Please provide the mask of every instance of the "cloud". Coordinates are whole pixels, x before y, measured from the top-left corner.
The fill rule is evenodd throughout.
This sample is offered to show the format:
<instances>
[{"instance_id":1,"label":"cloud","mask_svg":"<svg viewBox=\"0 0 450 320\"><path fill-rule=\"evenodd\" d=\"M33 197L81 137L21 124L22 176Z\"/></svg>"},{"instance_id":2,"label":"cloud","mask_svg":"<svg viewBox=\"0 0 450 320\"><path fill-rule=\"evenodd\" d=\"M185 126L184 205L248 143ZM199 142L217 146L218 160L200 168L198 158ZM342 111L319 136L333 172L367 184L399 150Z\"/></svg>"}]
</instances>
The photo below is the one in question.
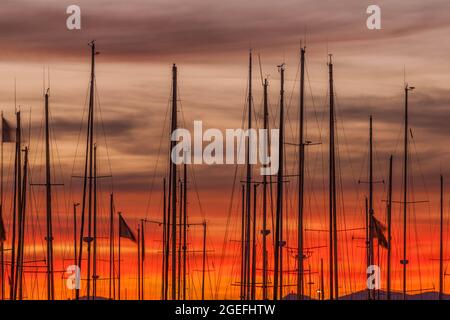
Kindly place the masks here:
<instances>
[{"instance_id":1,"label":"cloud","mask_svg":"<svg viewBox=\"0 0 450 320\"><path fill-rule=\"evenodd\" d=\"M346 1L345 5L334 1L298 1L292 0L277 2L265 0L244 4L240 1L205 1L197 0L189 1L189 5L182 1L144 1L140 0L126 1L78 1L82 14L82 31L68 31L65 26L66 15L65 10L73 1L48 1L44 4L31 1L7 1L2 4L0 16L0 26L2 41L9 44L1 52L2 57L15 58L44 59L55 58L62 59L79 58L85 54L87 42L91 39L98 39L100 49L112 60L135 59L149 60L157 58L164 60L178 57L210 59L211 54L225 59L252 46L270 51L295 47L306 32L308 41L311 45L328 42L332 47L334 43L348 43L372 40L387 40L416 35L432 30L450 27L446 14L450 7L448 1L434 1L430 3L409 0L408 5L381 0L383 30L377 34L367 30L365 25L367 4L358 0Z\"/></svg>"}]
</instances>

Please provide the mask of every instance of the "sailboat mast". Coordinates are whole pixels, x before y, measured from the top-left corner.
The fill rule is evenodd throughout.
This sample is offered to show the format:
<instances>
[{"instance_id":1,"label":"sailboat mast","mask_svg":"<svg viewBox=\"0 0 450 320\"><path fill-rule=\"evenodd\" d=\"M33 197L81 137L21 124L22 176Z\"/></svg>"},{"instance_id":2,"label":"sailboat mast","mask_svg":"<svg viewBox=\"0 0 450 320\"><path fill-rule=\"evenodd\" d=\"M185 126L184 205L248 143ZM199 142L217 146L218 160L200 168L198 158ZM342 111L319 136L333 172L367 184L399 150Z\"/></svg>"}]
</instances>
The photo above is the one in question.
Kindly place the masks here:
<instances>
[{"instance_id":1,"label":"sailboat mast","mask_svg":"<svg viewBox=\"0 0 450 320\"><path fill-rule=\"evenodd\" d=\"M95 42L93 41L89 44L91 48L91 67L90 90L90 94L88 114L88 121L86 139L85 159L83 180L82 209L81 213L80 232L78 260L77 264L80 269L80 276L81 274L83 251L84 231L85 221L86 201L87 181L91 180L88 176L88 163L90 147L90 142L91 128L90 124L93 111L93 99L94 68L95 58ZM79 300L80 291L79 287L76 290L76 299ZM89 276L88 278L88 284L89 282ZM88 291L88 297L89 295L89 289Z\"/></svg>"},{"instance_id":2,"label":"sailboat mast","mask_svg":"<svg viewBox=\"0 0 450 320\"><path fill-rule=\"evenodd\" d=\"M277 175L277 195L276 218L275 237L274 270L274 291L273 296L274 300L278 300L278 293L282 299L282 295L282 253L282 226L283 204L283 168L284 156L283 152L284 148L284 70L284 63L278 67L281 75L280 82L280 104L279 127L279 169Z\"/></svg>"},{"instance_id":3,"label":"sailboat mast","mask_svg":"<svg viewBox=\"0 0 450 320\"><path fill-rule=\"evenodd\" d=\"M443 276L444 278L443 269L443 221L444 217L443 216L444 212L443 208L444 194L444 188L443 175L440 175L440 247L439 268L439 300L442 300L443 296Z\"/></svg>"},{"instance_id":4,"label":"sailboat mast","mask_svg":"<svg viewBox=\"0 0 450 320\"><path fill-rule=\"evenodd\" d=\"M177 184L177 170L175 162L171 161L171 178L172 190L171 194L172 196L171 200L172 220L172 228L171 233L172 239L172 261L171 265L172 269L172 277L171 281L172 291L172 299L175 300L176 298L176 293L177 277L176 270L177 266L176 262L177 258L177 244L176 240L177 236L177 206L176 208L177 200L177 194L176 190ZM171 134L177 129L177 68L175 64L173 64L172 73L172 113ZM175 145L175 141L171 141L171 146L170 150L172 150Z\"/></svg>"},{"instance_id":5,"label":"sailboat mast","mask_svg":"<svg viewBox=\"0 0 450 320\"><path fill-rule=\"evenodd\" d=\"M297 272L297 300L303 300L304 294L304 258L303 249L304 245L303 224L304 194L304 184L305 162L305 154L304 150L305 146L304 135L304 91L305 69L305 50L304 46L301 50L301 61L300 88L299 133L299 153L298 157L299 161L298 166L298 174L299 178L298 187L298 232L297 265L298 263Z\"/></svg>"},{"instance_id":6,"label":"sailboat mast","mask_svg":"<svg viewBox=\"0 0 450 320\"><path fill-rule=\"evenodd\" d=\"M184 174L183 181L184 181L183 188L183 227L183 266L183 300L186 300L186 288L187 262L186 258L187 244L187 165L185 161L184 165L183 176Z\"/></svg>"},{"instance_id":7,"label":"sailboat mast","mask_svg":"<svg viewBox=\"0 0 450 320\"><path fill-rule=\"evenodd\" d=\"M45 94L45 139L46 178L46 222L47 232L46 236L47 248L47 300L54 300L54 288L53 265L53 243L52 220L52 197L51 184L50 143L49 120L49 96L48 91Z\"/></svg>"},{"instance_id":8,"label":"sailboat mast","mask_svg":"<svg viewBox=\"0 0 450 320\"><path fill-rule=\"evenodd\" d=\"M369 230L369 218L370 220L369 213L369 202L367 196L365 198L365 241L366 261L366 267L367 269L370 265L370 249ZM372 299L371 298L371 293L369 288L367 291L368 296L367 297L368 300Z\"/></svg>"},{"instance_id":9,"label":"sailboat mast","mask_svg":"<svg viewBox=\"0 0 450 320\"><path fill-rule=\"evenodd\" d=\"M138 223L137 232L137 240L136 238L137 244L137 282L138 300L141 300L142 298L141 293L142 295L141 288L141 272L142 274L141 265L141 228L142 224L140 223Z\"/></svg>"},{"instance_id":10,"label":"sailboat mast","mask_svg":"<svg viewBox=\"0 0 450 320\"><path fill-rule=\"evenodd\" d=\"M23 300L23 277L24 255L24 248L26 211L26 198L28 171L28 146L23 149L24 154L23 175L23 179L21 185L20 212L19 210L19 240L18 249L16 277L16 281L17 285L15 290L18 291L18 296L19 300Z\"/></svg>"},{"instance_id":11,"label":"sailboat mast","mask_svg":"<svg viewBox=\"0 0 450 320\"><path fill-rule=\"evenodd\" d=\"M240 299L243 300L246 298L245 293L245 274L246 276L245 269L245 216L245 186L246 185L242 184L241 189L241 197L242 197L241 201L242 205L241 210L241 266L240 293Z\"/></svg>"},{"instance_id":12,"label":"sailboat mast","mask_svg":"<svg viewBox=\"0 0 450 320\"><path fill-rule=\"evenodd\" d=\"M74 260L73 262L76 267L77 264L77 240L78 242L77 233L77 206L80 204L78 203L73 203L73 238L74 244L73 242L74 248ZM76 297L76 291L75 293L75 299Z\"/></svg>"},{"instance_id":13,"label":"sailboat mast","mask_svg":"<svg viewBox=\"0 0 450 320\"><path fill-rule=\"evenodd\" d=\"M335 160L335 122L334 99L333 68L331 53L330 55L328 66L329 66L329 97L330 117L329 122L330 147L329 154L329 211L330 215L329 219L330 229L330 240L329 238L330 246L329 251L330 257L329 256L330 275L330 300L338 297L338 277L337 254L337 232L336 209L336 183Z\"/></svg>"},{"instance_id":14,"label":"sailboat mast","mask_svg":"<svg viewBox=\"0 0 450 320\"><path fill-rule=\"evenodd\" d=\"M179 209L179 222L178 233L179 237L178 242L178 247L177 251L178 255L178 261L177 263L178 267L177 294L177 299L180 300L182 292L181 287L181 280L182 276L181 272L182 266L182 250L183 228L182 229L183 222L183 182L180 177L179 182L179 199L180 204Z\"/></svg>"},{"instance_id":15,"label":"sailboat mast","mask_svg":"<svg viewBox=\"0 0 450 320\"><path fill-rule=\"evenodd\" d=\"M166 208L167 206L166 201L167 203L166 192L166 180L167 179L163 178L163 231L162 252L162 269L161 276L162 274L161 285L161 299L163 300L167 300L166 291L166 257L167 237L167 228L166 230L167 222L167 213Z\"/></svg>"},{"instance_id":16,"label":"sailboat mast","mask_svg":"<svg viewBox=\"0 0 450 320\"><path fill-rule=\"evenodd\" d=\"M267 255L267 237L269 233L267 229L267 175L263 175L263 225L262 230L263 242L262 247L263 245L263 271L262 269L263 277L262 282L263 296L263 300L268 300L267 287L267 267L268 262ZM264 124L263 125L265 130L268 130L268 82L267 77L264 81L263 88L264 92L263 101ZM267 151L269 148L269 143L267 143Z\"/></svg>"},{"instance_id":17,"label":"sailboat mast","mask_svg":"<svg viewBox=\"0 0 450 320\"><path fill-rule=\"evenodd\" d=\"M370 116L369 121L369 179L369 215L368 219L369 227L369 266L374 264L374 255L373 232L373 221L374 217L373 200L373 137L372 116ZM373 292L371 292L370 298L374 300L375 294L374 290L369 290Z\"/></svg>"},{"instance_id":18,"label":"sailboat mast","mask_svg":"<svg viewBox=\"0 0 450 320\"><path fill-rule=\"evenodd\" d=\"M109 298L111 299L115 299L115 295L114 266L115 265L114 258L114 196L112 192L110 195L110 215L109 228L110 226L109 235L109 254L110 258L109 265Z\"/></svg>"},{"instance_id":19,"label":"sailboat mast","mask_svg":"<svg viewBox=\"0 0 450 320\"><path fill-rule=\"evenodd\" d=\"M121 298L121 245L120 226L120 222L122 213L120 212L118 212L118 217L119 221L118 226L118 266L118 299L120 302Z\"/></svg>"},{"instance_id":20,"label":"sailboat mast","mask_svg":"<svg viewBox=\"0 0 450 320\"><path fill-rule=\"evenodd\" d=\"M392 183L393 157L391 154L389 162L389 176L388 197L387 207L388 239L387 262L387 299L390 300L391 298L391 249L392 249L391 245L392 235L391 236L392 230Z\"/></svg>"},{"instance_id":21,"label":"sailboat mast","mask_svg":"<svg viewBox=\"0 0 450 320\"><path fill-rule=\"evenodd\" d=\"M324 300L325 295L324 288L324 281L323 258L321 258L320 263L320 300Z\"/></svg>"},{"instance_id":22,"label":"sailboat mast","mask_svg":"<svg viewBox=\"0 0 450 320\"><path fill-rule=\"evenodd\" d=\"M403 266L403 299L406 300L407 286L407 266L408 262L407 257L407 213L408 205L407 201L408 183L408 129L409 129L408 122L408 95L409 91L414 89L414 87L410 87L407 83L405 89L405 104L404 127L404 161L403 184L404 188L403 197L403 260L400 262Z\"/></svg>"},{"instance_id":23,"label":"sailboat mast","mask_svg":"<svg viewBox=\"0 0 450 320\"><path fill-rule=\"evenodd\" d=\"M16 236L18 220L20 214L21 190L21 147L21 125L20 110L16 114L16 137L15 152L14 179L13 220L12 235L11 252L10 291L10 300L16 300Z\"/></svg>"},{"instance_id":24,"label":"sailboat mast","mask_svg":"<svg viewBox=\"0 0 450 320\"><path fill-rule=\"evenodd\" d=\"M95 43L93 40L90 44L91 50L91 66L90 87L89 100L88 121L86 143L86 149L83 188L82 205L81 227L80 234L80 241L79 260L78 265L81 269L83 247L82 245L84 240L88 243L87 253L87 298L90 299L91 291L90 292L91 278L91 253L92 231L92 211L93 167L93 144L94 116L94 96L95 74L95 55L98 54L95 49ZM84 226L86 206L86 198L87 184L88 186L88 237L84 239ZM77 289L77 300L79 297L79 289Z\"/></svg>"},{"instance_id":25,"label":"sailboat mast","mask_svg":"<svg viewBox=\"0 0 450 320\"><path fill-rule=\"evenodd\" d=\"M252 52L250 49L249 56L248 85L248 123L247 128L249 133L248 135L246 147L246 198L246 206L245 247L245 275L244 290L246 299L250 298L250 253L250 246L251 214L251 187L252 171L252 167L250 163L250 154L251 150L250 145L251 141L252 117Z\"/></svg>"},{"instance_id":26,"label":"sailboat mast","mask_svg":"<svg viewBox=\"0 0 450 320\"><path fill-rule=\"evenodd\" d=\"M252 265L251 286L251 300L255 300L256 292L256 269L257 265L256 260L256 214L257 208L256 204L257 200L257 184L253 184L253 216L252 237Z\"/></svg>"},{"instance_id":27,"label":"sailboat mast","mask_svg":"<svg viewBox=\"0 0 450 320\"><path fill-rule=\"evenodd\" d=\"M205 294L205 275L206 269L205 271L206 265L206 222L205 220L203 223L203 248L202 267L202 282L201 293L202 297L201 300L204 300Z\"/></svg>"},{"instance_id":28,"label":"sailboat mast","mask_svg":"<svg viewBox=\"0 0 450 320\"><path fill-rule=\"evenodd\" d=\"M98 277L97 272L97 146L98 145L94 144L94 155L93 159L94 163L93 189L94 194L93 195L93 272L92 276L93 282L93 298L95 301L97 294L97 281Z\"/></svg>"},{"instance_id":29,"label":"sailboat mast","mask_svg":"<svg viewBox=\"0 0 450 320\"><path fill-rule=\"evenodd\" d=\"M145 299L144 295L145 287L145 252L145 220L141 220L141 299L143 300Z\"/></svg>"},{"instance_id":30,"label":"sailboat mast","mask_svg":"<svg viewBox=\"0 0 450 320\"><path fill-rule=\"evenodd\" d=\"M141 232L140 228L141 224L138 223L137 230L137 284L138 300L141 300L141 253L140 255L141 249Z\"/></svg>"}]
</instances>

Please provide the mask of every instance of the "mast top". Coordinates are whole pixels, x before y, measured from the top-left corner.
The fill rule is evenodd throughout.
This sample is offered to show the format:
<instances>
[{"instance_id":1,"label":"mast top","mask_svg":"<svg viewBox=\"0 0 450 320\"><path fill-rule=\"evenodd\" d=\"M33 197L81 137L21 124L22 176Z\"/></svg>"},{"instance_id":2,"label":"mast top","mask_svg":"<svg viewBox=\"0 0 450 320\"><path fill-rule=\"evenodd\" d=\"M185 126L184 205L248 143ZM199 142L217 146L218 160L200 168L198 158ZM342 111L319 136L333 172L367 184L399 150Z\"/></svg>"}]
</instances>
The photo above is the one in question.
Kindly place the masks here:
<instances>
[{"instance_id":1,"label":"mast top","mask_svg":"<svg viewBox=\"0 0 450 320\"><path fill-rule=\"evenodd\" d=\"M328 65L332 66L333 62L332 64L332 56L333 56L330 52L328 55L329 58Z\"/></svg>"},{"instance_id":2,"label":"mast top","mask_svg":"<svg viewBox=\"0 0 450 320\"><path fill-rule=\"evenodd\" d=\"M95 50L95 40L92 40L92 41L87 44L92 48L92 51L95 56L96 55L100 54L100 52L96 51Z\"/></svg>"}]
</instances>

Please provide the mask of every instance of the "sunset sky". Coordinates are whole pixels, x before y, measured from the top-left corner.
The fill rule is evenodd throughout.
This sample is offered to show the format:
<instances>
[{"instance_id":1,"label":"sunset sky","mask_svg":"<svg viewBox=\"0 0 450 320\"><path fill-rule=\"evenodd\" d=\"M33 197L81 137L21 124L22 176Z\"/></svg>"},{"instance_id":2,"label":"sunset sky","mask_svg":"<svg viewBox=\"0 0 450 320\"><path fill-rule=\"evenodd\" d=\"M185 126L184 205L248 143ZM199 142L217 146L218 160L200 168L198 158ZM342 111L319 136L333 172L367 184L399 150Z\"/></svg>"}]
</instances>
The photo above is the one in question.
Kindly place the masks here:
<instances>
[{"instance_id":1,"label":"sunset sky","mask_svg":"<svg viewBox=\"0 0 450 320\"><path fill-rule=\"evenodd\" d=\"M65 288L63 270L72 263L72 203L81 201L80 179L70 177L82 173L85 143L86 103L89 82L90 54L89 41L96 39L98 52L96 69L97 109L96 141L99 147L100 176L112 174L113 178L102 181L100 203L102 237L107 237L108 195L113 184L117 212L121 210L131 227L136 228L139 219L162 220L162 180L166 172L169 122L168 108L171 95L171 67L176 62L178 70L181 127L191 129L194 120L202 120L205 128L241 128L246 98L249 48L253 49L253 95L257 124L261 125L262 99L261 77L269 78L271 127L278 124L279 75L277 65L286 63L286 140L293 142L297 138L299 59L300 42L307 47L307 139L321 144L307 148L306 207L306 229L327 229L328 90L327 56L333 54L336 93L340 183L338 229L364 227L364 199L368 186L357 182L367 179L369 114L374 118L375 176L377 181L387 180L388 156L394 154L394 200L400 201L402 188L403 90L405 82L417 87L410 97L411 155L410 200L430 201L410 207L410 260L408 282L411 289L438 290L438 207L439 173L449 173L450 95L450 19L450 2L446 0L418 1L343 1L261 0L245 2L208 0L105 0L89 1L45 0L3 0L0 6L0 106L6 118L13 120L15 102L22 112L26 135L31 118L30 160L32 183L44 182L43 117L43 77L50 88L50 105L52 117L52 156L55 183L65 182L63 187L55 187L55 250L57 258L57 298L72 298L73 293ZM240 205L240 182L244 176L243 167L238 168L233 202L234 165L195 165L189 167L189 220L194 223L206 220L208 224L208 271L207 298L238 298ZM340 233L341 295L365 288L365 264L363 230ZM45 259L45 215L44 188L32 186L26 259ZM146 298L160 299L160 227L147 226ZM395 204L393 216L393 282L395 290L401 290L401 205ZM135 246L124 239L123 297L136 298ZM286 215L291 227L287 233L287 246L296 247L296 179L292 178L286 189ZM327 248L317 248L305 263L311 265L312 295L319 287L319 260L323 257L327 276ZM10 229L11 146L5 145L6 195L4 218ZM190 298L199 298L201 260L198 254L191 257ZM45 298L45 284L43 276L26 275L27 297ZM375 216L385 222L386 185L376 184L375 189ZM73 3L81 7L81 30L68 30L66 8ZM372 3L381 7L381 30L368 30L366 9ZM305 247L327 246L327 234L318 231L307 231ZM190 237L191 250L201 250L201 228L191 227ZM287 174L295 174L295 156L291 147L286 146ZM100 259L108 259L108 243L103 239ZM101 262L101 277L108 278L108 262ZM107 296L107 280L101 283L101 295ZM295 270L295 259L290 257L286 268ZM386 253L380 248L382 275ZM294 284L293 274L286 277ZM286 294L296 289L287 287Z\"/></svg>"}]
</instances>

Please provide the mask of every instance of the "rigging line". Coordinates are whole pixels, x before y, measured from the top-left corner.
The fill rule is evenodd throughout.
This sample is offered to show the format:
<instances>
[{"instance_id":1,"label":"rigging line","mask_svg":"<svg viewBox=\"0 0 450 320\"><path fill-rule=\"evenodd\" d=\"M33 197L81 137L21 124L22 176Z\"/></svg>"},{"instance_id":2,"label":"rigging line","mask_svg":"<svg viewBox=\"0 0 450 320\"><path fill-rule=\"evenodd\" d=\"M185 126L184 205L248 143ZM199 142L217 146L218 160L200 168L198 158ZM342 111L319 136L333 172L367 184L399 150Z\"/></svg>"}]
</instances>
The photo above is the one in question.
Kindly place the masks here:
<instances>
[{"instance_id":1,"label":"rigging line","mask_svg":"<svg viewBox=\"0 0 450 320\"><path fill-rule=\"evenodd\" d=\"M87 108L87 104L89 93L89 84L86 89L85 100L82 115L80 124L78 132L77 142L75 150L74 160L72 165L71 174L71 178L74 174L75 172L75 165L77 161L78 152L83 126L84 121ZM70 198L73 199L72 186L72 184L73 178L70 179L69 190L70 194Z\"/></svg>"},{"instance_id":2,"label":"rigging line","mask_svg":"<svg viewBox=\"0 0 450 320\"><path fill-rule=\"evenodd\" d=\"M297 85L298 77L299 79L300 67L300 61L298 61L297 65L296 74L294 79L292 88L291 93L289 98L289 102L286 107L286 112L285 114L286 118L285 122L287 122L289 126L291 137L291 138L295 137L294 131L292 125L292 121L290 118L290 109L291 109L294 92ZM297 125L299 125L300 124L296 121ZM295 167L295 164L293 164L293 167ZM298 153L294 153L295 155Z\"/></svg>"},{"instance_id":3,"label":"rigging line","mask_svg":"<svg viewBox=\"0 0 450 320\"><path fill-rule=\"evenodd\" d=\"M427 212L429 220L428 226L430 227L430 232L432 232L432 218L430 210L429 193L429 192L424 175L420 159L419 154L417 150L416 142L411 132L411 138L413 149L413 151L418 168L419 166L419 171L425 193L427 204ZM432 255L433 253L432 246L429 246L429 254ZM418 234L417 231L417 224L415 227L416 236L416 238ZM419 261L419 274L420 272L420 259ZM419 276L421 280L420 273L419 275ZM433 270L433 265L431 267ZM415 219L417 218L416 216Z\"/></svg>"},{"instance_id":4,"label":"rigging line","mask_svg":"<svg viewBox=\"0 0 450 320\"><path fill-rule=\"evenodd\" d=\"M52 139L54 146L51 150L55 150L56 154L56 162L58 163L60 176L59 177L62 181L63 185L65 185L65 181L64 176L60 173L63 172L60 153L59 152L59 148L56 139ZM65 211L66 213L67 211L68 213L66 188L64 187L62 188L63 198L63 204ZM57 211L57 215L58 223L61 227L60 215L59 210L59 201L56 201ZM51 125L50 129L50 133L54 138L56 136L54 130L54 129ZM66 225L70 225L69 219L69 215L65 215L66 217ZM52 114L52 113L49 109L50 121L54 122ZM63 252L63 257L64 259L67 254L67 252ZM54 163L55 161L51 162ZM56 192L58 192L57 189ZM69 250L68 247L67 250ZM58 196L57 199L59 198Z\"/></svg>"},{"instance_id":5,"label":"rigging line","mask_svg":"<svg viewBox=\"0 0 450 320\"><path fill-rule=\"evenodd\" d=\"M264 85L263 76L262 68L261 59L260 53L258 53L258 57L259 69L260 73L261 83L262 87Z\"/></svg>"},{"instance_id":6,"label":"rigging line","mask_svg":"<svg viewBox=\"0 0 450 320\"><path fill-rule=\"evenodd\" d=\"M195 169L192 165L190 170L193 182L195 192L198 203L199 208L202 218L202 219L206 219L205 214L200 200L198 188L196 177ZM183 109L180 90L178 88L178 95L179 99L180 109L183 110ZM184 114L182 113L183 121L184 119Z\"/></svg>"},{"instance_id":7,"label":"rigging line","mask_svg":"<svg viewBox=\"0 0 450 320\"><path fill-rule=\"evenodd\" d=\"M349 162L352 179L352 185L355 186L355 182L356 180L354 174L354 169L350 155L349 146L345 128L343 120L340 114L340 104L337 95L337 91L335 91L335 99L336 111L337 119L340 120L342 130L344 139L344 145L346 148L347 155L349 158L348 162ZM341 193L343 189L342 182L341 161L339 154L340 154L339 141L339 135L336 135L337 144L338 162L340 179ZM345 234L346 240L347 258L348 270L350 273L350 266L348 254L348 243L347 234ZM346 224L345 215L345 209L343 195L342 193L342 207L343 211L342 216L345 224ZM357 197L359 197L359 190L360 189L356 188L357 192Z\"/></svg>"},{"instance_id":8,"label":"rigging line","mask_svg":"<svg viewBox=\"0 0 450 320\"><path fill-rule=\"evenodd\" d=\"M325 110L321 112L322 115L321 120L319 120L318 113L314 96L312 89L311 80L310 80L308 63L305 62L306 79L307 79L309 91L311 97L311 101L314 113L315 120L318 130L319 137L319 141L322 142L323 140L323 124L325 120L326 97L328 97L328 87L327 89L327 93L324 98L324 102L322 102L322 109ZM325 160L324 158L325 154L324 150L325 146L323 143L318 154L321 158L321 172L325 172ZM325 175L323 174L321 175L322 179L321 180L322 194L326 194ZM321 211L326 212L325 198L322 197L322 207ZM320 217L320 223L323 228L325 221L322 216L318 216ZM317 167L313 170L318 170L318 164Z\"/></svg>"},{"instance_id":9,"label":"rigging line","mask_svg":"<svg viewBox=\"0 0 450 320\"><path fill-rule=\"evenodd\" d=\"M96 102L101 125L102 133L105 146L107 161L109 168L109 173L111 181L111 192L115 191L114 190L114 181L112 173L112 168L111 161L109 153L109 148L107 140L106 134L103 117L102 114L102 110L97 85L96 78L94 78L94 82L95 102ZM98 134L97 130L95 130L95 133Z\"/></svg>"},{"instance_id":10,"label":"rigging line","mask_svg":"<svg viewBox=\"0 0 450 320\"><path fill-rule=\"evenodd\" d=\"M161 135L159 140L159 144L157 154L157 158L154 166L152 175L151 180L149 194L147 202L145 219L148 219L148 216L150 208L153 193L154 187L154 183L157 173L156 173L160 158L163 141L164 134L166 130L166 124L168 117L168 112L170 108L170 99L169 99L166 106L166 110L163 123L163 130L161 131Z\"/></svg>"},{"instance_id":11,"label":"rigging line","mask_svg":"<svg viewBox=\"0 0 450 320\"><path fill-rule=\"evenodd\" d=\"M219 288L220 288L222 276L222 270L223 262L225 258L225 254L227 246L229 229L231 219L233 203L236 186L237 178L236 180L239 166L236 163L234 170L233 181L230 201L228 207L227 219L225 231L224 240L222 244L222 250L220 258L220 261L216 284L216 299L217 297ZM241 127L244 128L245 118L246 113L247 109L247 98L249 87L248 88L248 81L245 94L244 105L241 117ZM239 146L244 141L239 141Z\"/></svg>"},{"instance_id":12,"label":"rigging line","mask_svg":"<svg viewBox=\"0 0 450 320\"><path fill-rule=\"evenodd\" d=\"M198 205L202 219L205 220L206 218L200 198L199 193L195 169L192 165L190 170L195 192ZM180 108L182 114L182 118L185 123L184 107L183 109L180 89L179 91L178 89L178 93ZM210 286L210 290L212 290L211 288Z\"/></svg>"},{"instance_id":13,"label":"rigging line","mask_svg":"<svg viewBox=\"0 0 450 320\"><path fill-rule=\"evenodd\" d=\"M408 221L413 228L414 232L416 242L418 238L417 221L416 208L415 204L413 204L411 209L412 213L410 216ZM423 289L422 282L421 266L420 259L420 246L416 246L416 257L418 266L419 284L419 291L422 292L422 287ZM409 187L411 191L411 196L413 203L415 200L415 189L414 176L411 176L409 184ZM415 242L414 241L413 236L409 233L408 238L410 244ZM412 159L413 157L412 153L410 153L410 157L411 169L413 169L413 163ZM411 278L410 283L412 283L412 279Z\"/></svg>"}]
</instances>

